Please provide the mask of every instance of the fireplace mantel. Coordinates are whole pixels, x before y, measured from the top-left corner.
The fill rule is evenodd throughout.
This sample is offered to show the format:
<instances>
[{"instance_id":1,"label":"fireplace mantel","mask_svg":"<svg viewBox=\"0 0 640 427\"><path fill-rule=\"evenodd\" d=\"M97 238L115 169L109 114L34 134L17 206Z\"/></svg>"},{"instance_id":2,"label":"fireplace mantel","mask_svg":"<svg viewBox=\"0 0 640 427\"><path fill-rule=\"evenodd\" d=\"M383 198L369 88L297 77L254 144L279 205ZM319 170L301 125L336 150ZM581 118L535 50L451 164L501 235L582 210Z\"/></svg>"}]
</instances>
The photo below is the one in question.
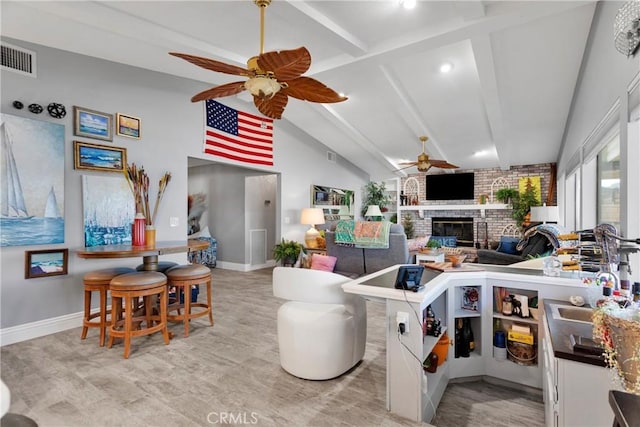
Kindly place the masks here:
<instances>
[{"instance_id":1,"label":"fireplace mantel","mask_svg":"<svg viewBox=\"0 0 640 427\"><path fill-rule=\"evenodd\" d=\"M432 205L418 205L398 206L398 211L418 211L421 217L424 215L424 211L461 210L479 210L484 218L486 210L496 210L511 209L511 206L507 204L434 204Z\"/></svg>"}]
</instances>

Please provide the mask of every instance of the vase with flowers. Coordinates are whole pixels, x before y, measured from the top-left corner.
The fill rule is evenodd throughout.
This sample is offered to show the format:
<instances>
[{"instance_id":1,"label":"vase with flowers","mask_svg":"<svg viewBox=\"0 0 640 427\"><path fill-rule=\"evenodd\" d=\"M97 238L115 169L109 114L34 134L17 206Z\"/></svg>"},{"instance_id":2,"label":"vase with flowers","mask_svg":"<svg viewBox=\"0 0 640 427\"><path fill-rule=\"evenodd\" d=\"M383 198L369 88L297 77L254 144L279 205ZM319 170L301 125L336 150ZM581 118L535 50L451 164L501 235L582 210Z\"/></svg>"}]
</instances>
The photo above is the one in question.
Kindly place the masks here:
<instances>
[{"instance_id":1,"label":"vase with flowers","mask_svg":"<svg viewBox=\"0 0 640 427\"><path fill-rule=\"evenodd\" d=\"M624 388L628 392L640 395L640 307L625 300L605 299L594 311L592 319L594 340L603 346L603 353L608 366L616 371Z\"/></svg>"},{"instance_id":2,"label":"vase with flowers","mask_svg":"<svg viewBox=\"0 0 640 427\"><path fill-rule=\"evenodd\" d=\"M155 246L155 231L156 218L160 202L164 195L167 186L171 179L171 172L165 172L159 181L158 186L158 190L153 211L151 211L149 203L149 197L150 181L146 172L142 166L138 168L134 162L125 168L125 176L134 197L136 212L134 223L132 241L133 246Z\"/></svg>"}]
</instances>

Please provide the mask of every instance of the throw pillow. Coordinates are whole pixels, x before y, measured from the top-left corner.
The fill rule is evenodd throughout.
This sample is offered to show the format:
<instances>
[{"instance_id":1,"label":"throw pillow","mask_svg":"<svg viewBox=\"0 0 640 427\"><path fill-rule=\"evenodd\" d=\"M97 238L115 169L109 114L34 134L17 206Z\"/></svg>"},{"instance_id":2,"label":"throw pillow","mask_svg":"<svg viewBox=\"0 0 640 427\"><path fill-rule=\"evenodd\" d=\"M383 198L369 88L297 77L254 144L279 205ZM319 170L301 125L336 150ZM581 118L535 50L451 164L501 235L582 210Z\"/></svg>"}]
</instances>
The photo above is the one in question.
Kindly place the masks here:
<instances>
[{"instance_id":1,"label":"throw pillow","mask_svg":"<svg viewBox=\"0 0 640 427\"><path fill-rule=\"evenodd\" d=\"M324 271L333 272L337 259L337 257L318 254L314 254L311 259L311 269L319 270Z\"/></svg>"},{"instance_id":2,"label":"throw pillow","mask_svg":"<svg viewBox=\"0 0 640 427\"><path fill-rule=\"evenodd\" d=\"M518 254L516 247L521 238L516 237L501 236L500 242L496 251L508 254Z\"/></svg>"},{"instance_id":3,"label":"throw pillow","mask_svg":"<svg viewBox=\"0 0 640 427\"><path fill-rule=\"evenodd\" d=\"M422 237L418 237L413 239L409 239L407 242L409 251L418 251L424 247L429 239L428 235Z\"/></svg>"}]
</instances>

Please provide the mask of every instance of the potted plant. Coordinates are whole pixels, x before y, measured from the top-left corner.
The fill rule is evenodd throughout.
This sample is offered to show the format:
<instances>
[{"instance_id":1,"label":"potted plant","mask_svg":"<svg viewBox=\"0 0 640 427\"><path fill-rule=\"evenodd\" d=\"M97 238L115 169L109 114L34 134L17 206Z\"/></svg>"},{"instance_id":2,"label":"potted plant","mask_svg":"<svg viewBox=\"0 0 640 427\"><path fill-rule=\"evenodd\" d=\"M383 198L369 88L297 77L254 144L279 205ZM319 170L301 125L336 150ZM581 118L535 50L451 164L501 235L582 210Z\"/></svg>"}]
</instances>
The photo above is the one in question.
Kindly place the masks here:
<instances>
[{"instance_id":1,"label":"potted plant","mask_svg":"<svg viewBox=\"0 0 640 427\"><path fill-rule=\"evenodd\" d=\"M412 216L408 214L402 217L402 224L404 228L405 235L407 236L407 239L412 239L414 236L414 226Z\"/></svg>"},{"instance_id":2,"label":"potted plant","mask_svg":"<svg viewBox=\"0 0 640 427\"><path fill-rule=\"evenodd\" d=\"M429 252L430 251L432 253L436 253L441 247L441 243L438 241L433 239L429 239L425 246Z\"/></svg>"},{"instance_id":3,"label":"potted plant","mask_svg":"<svg viewBox=\"0 0 640 427\"><path fill-rule=\"evenodd\" d=\"M288 241L283 238L282 241L274 246L273 251L274 259L280 262L284 266L293 266L296 262L300 253L304 249L300 243L293 241Z\"/></svg>"},{"instance_id":4,"label":"potted plant","mask_svg":"<svg viewBox=\"0 0 640 427\"><path fill-rule=\"evenodd\" d=\"M372 181L366 184L364 188L364 195L362 203L361 216L364 217L367 210L368 206L373 205L379 206L382 212L386 212L386 205L391 202L391 198L387 192L386 194L386 187L384 182L377 183Z\"/></svg>"},{"instance_id":5,"label":"potted plant","mask_svg":"<svg viewBox=\"0 0 640 427\"><path fill-rule=\"evenodd\" d=\"M516 200L517 200L519 194L517 190L512 188L500 188L496 193L496 199L506 204L510 204Z\"/></svg>"}]
</instances>

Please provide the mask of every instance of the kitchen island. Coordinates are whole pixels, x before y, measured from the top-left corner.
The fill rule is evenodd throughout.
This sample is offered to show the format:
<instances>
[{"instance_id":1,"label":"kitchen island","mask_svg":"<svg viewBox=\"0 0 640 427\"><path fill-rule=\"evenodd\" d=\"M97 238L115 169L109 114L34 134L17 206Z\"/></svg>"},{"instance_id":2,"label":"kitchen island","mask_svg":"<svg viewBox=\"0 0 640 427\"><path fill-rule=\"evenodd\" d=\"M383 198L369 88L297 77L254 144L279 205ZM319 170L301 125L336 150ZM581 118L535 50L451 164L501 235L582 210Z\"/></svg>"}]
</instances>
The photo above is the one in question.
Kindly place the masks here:
<instances>
[{"instance_id":1,"label":"kitchen island","mask_svg":"<svg viewBox=\"0 0 640 427\"><path fill-rule=\"evenodd\" d=\"M550 299L568 301L570 296L579 295L586 298L586 288L575 272L563 272L560 277L547 277L538 270L504 266L482 265L482 270L473 271L453 270L439 273L426 270L421 282L422 288L417 292L395 289L394 285L399 266L393 266L342 285L345 292L359 295L386 305L387 380L386 389L388 410L412 420L430 422L449 380L457 378L480 376L489 376L514 383L542 389L543 376L540 350L537 345L543 328L541 320L528 317L506 316L498 309L494 296L500 291L526 296L532 301ZM449 347L447 361L438 367L435 373L425 373L422 363L437 344L439 337L425 336L423 332L423 313L430 304L437 318L441 318L443 329L453 339L457 320L468 318L474 332L475 349L468 358L454 358L454 346ZM498 322L506 329L515 324L530 328L536 343L533 360L523 363L493 357L493 343L494 327ZM462 309L463 294L467 288L474 288L479 296L475 310ZM401 319L405 323L404 332L400 333L398 324Z\"/></svg>"}]
</instances>

